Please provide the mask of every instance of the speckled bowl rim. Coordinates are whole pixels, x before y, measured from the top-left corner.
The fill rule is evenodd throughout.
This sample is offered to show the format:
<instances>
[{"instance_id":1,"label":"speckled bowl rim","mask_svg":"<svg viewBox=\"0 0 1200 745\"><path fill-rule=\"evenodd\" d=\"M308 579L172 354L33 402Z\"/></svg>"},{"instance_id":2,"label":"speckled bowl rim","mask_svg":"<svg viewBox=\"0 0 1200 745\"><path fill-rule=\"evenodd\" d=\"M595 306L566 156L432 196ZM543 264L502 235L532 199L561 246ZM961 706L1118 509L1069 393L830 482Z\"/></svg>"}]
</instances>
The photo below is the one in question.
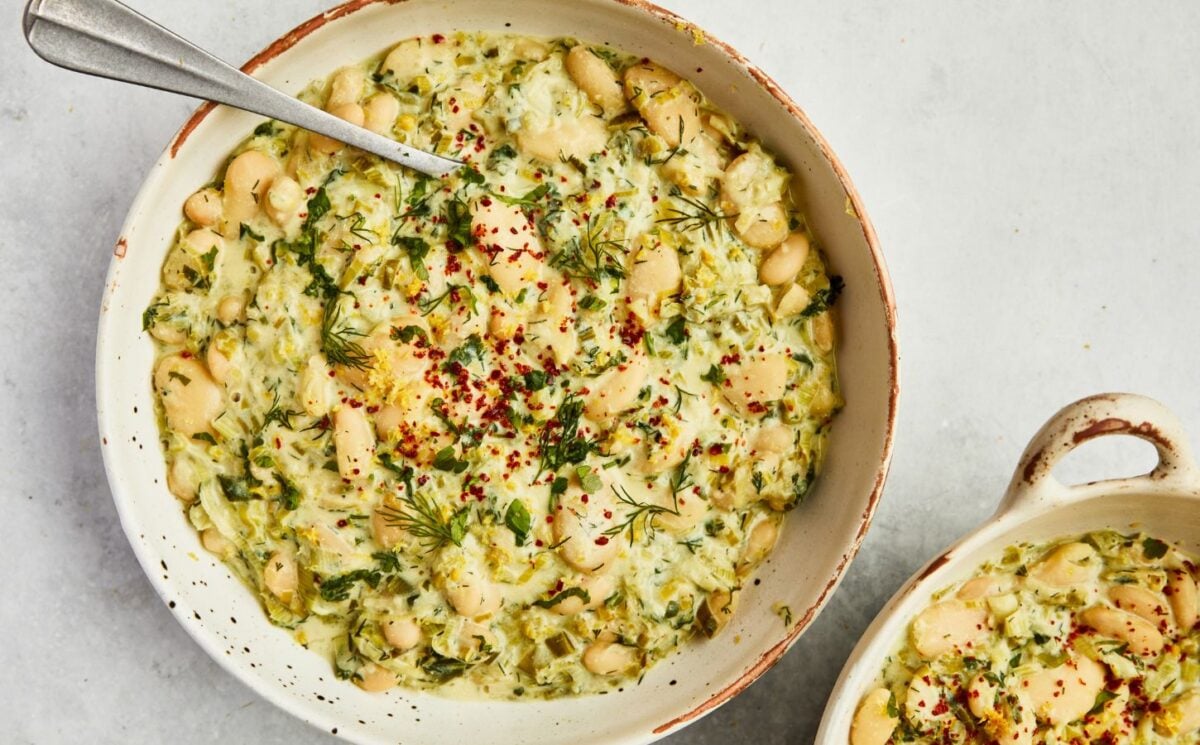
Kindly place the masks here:
<instances>
[{"instance_id":1,"label":"speckled bowl rim","mask_svg":"<svg viewBox=\"0 0 1200 745\"><path fill-rule=\"evenodd\" d=\"M718 47L730 61L744 70L797 120L816 145L847 196L847 212L852 211L869 252L886 323L889 390L884 435L874 483L856 533L814 604L806 609L784 637L762 654L740 677L709 696L704 702L669 719L637 742L653 741L695 721L739 694L771 668L810 625L840 583L865 538L882 495L894 444L899 392L899 358L894 294L878 238L855 186L825 138L798 105L768 75L732 47L673 12L644 0L603 0L647 13L647 21L658 21L678 29L685 28L702 35L704 43ZM275 705L301 719L337 733L338 719L303 711L276 686L261 684L257 679L247 678L225 655L212 635L180 621L185 630L219 665ZM274 41L240 68L249 75L308 36L331 22L377 4L398 5L407 0L349 0L305 21ZM122 526L136 555L156 591L165 600L172 594L169 582L154 571L159 560L139 537L107 446L103 451L106 472ZM106 305L108 290L115 286L117 268L126 251L125 235L136 220L145 197L146 182L129 209L106 279ZM175 135L159 160L175 157L186 140L217 105L207 101L199 106ZM97 384L98 400L105 386L104 304L97 346ZM99 406L101 439L108 428L106 408Z\"/></svg>"}]
</instances>

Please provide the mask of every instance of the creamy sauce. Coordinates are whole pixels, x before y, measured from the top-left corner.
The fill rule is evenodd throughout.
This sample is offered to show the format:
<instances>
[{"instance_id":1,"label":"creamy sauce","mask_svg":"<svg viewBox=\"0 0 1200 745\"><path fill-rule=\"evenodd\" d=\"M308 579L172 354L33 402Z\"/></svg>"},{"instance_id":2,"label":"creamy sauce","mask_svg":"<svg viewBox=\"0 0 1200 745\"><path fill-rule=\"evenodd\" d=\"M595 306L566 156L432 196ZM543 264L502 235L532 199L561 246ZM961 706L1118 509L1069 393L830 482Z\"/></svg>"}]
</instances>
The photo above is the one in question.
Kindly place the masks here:
<instances>
[{"instance_id":1,"label":"creamy sauce","mask_svg":"<svg viewBox=\"0 0 1200 745\"><path fill-rule=\"evenodd\" d=\"M144 326L161 344L154 376L171 487L206 545L259 595L270 618L364 689L448 687L495 697L542 697L603 691L629 682L698 632L712 637L726 625L743 587L774 544L786 510L805 497L821 464L838 396L830 306L840 290L792 198L792 174L686 81L650 62L568 41L466 33L404 41L391 52L312 85L301 97L353 123L470 164L445 180L430 179L284 124L264 123L241 145L217 180L191 197Z\"/></svg>"},{"instance_id":2,"label":"creamy sauce","mask_svg":"<svg viewBox=\"0 0 1200 745\"><path fill-rule=\"evenodd\" d=\"M1195 743L1200 735L1200 634L1197 630L1196 558L1153 538L1105 531L1042 545L1022 544L1008 548L999 561L982 566L973 578L943 590L911 624L907 641L882 668L882 687L867 695L856 714L851 745L883 745L887 743Z\"/></svg>"}]
</instances>

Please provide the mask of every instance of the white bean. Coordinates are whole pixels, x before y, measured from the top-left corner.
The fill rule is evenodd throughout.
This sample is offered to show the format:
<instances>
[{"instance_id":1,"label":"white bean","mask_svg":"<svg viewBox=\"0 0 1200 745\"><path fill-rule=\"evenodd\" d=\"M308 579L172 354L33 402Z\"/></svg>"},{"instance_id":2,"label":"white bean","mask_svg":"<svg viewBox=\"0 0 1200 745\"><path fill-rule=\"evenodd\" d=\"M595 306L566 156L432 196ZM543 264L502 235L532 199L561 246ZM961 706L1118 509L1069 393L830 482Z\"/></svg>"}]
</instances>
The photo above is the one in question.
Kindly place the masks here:
<instances>
[{"instance_id":1,"label":"white bean","mask_svg":"<svg viewBox=\"0 0 1200 745\"><path fill-rule=\"evenodd\" d=\"M455 53L448 45L436 44L429 40L417 38L404 41L397 45L388 55L381 66L381 72L393 75L397 84L402 88L406 88L413 79L420 75L426 74L437 68L451 63Z\"/></svg>"},{"instance_id":2,"label":"white bean","mask_svg":"<svg viewBox=\"0 0 1200 745\"><path fill-rule=\"evenodd\" d=\"M832 350L834 341L834 331L833 320L830 311L826 310L810 318L810 333L814 344L820 352L828 353Z\"/></svg>"},{"instance_id":3,"label":"white bean","mask_svg":"<svg viewBox=\"0 0 1200 745\"><path fill-rule=\"evenodd\" d=\"M224 557L228 553L234 548L234 544L227 539L215 528L210 527L202 531L200 536L202 544L206 550L220 557Z\"/></svg>"},{"instance_id":4,"label":"white bean","mask_svg":"<svg viewBox=\"0 0 1200 745\"><path fill-rule=\"evenodd\" d=\"M167 424L170 429L188 437L194 437L199 434L212 434L212 421L220 414L224 404L222 391L201 363L194 359L176 354L165 357L159 362L155 372L155 387L162 401Z\"/></svg>"},{"instance_id":5,"label":"white bean","mask_svg":"<svg viewBox=\"0 0 1200 745\"><path fill-rule=\"evenodd\" d=\"M890 712L894 707L891 692L886 688L879 688L872 691L864 697L852 720L850 731L850 745L887 745L899 723L899 718Z\"/></svg>"},{"instance_id":6,"label":"white bean","mask_svg":"<svg viewBox=\"0 0 1200 745\"><path fill-rule=\"evenodd\" d=\"M811 301L811 295L806 289L797 284L792 284L780 296L773 310L773 316L775 320L784 319L795 315L806 309Z\"/></svg>"},{"instance_id":7,"label":"white bean","mask_svg":"<svg viewBox=\"0 0 1200 745\"><path fill-rule=\"evenodd\" d=\"M1186 632L1190 630L1197 624L1197 586L1190 573L1184 570L1175 569L1168 572L1168 580L1166 589L1173 612L1176 623L1180 629Z\"/></svg>"},{"instance_id":8,"label":"white bean","mask_svg":"<svg viewBox=\"0 0 1200 745\"><path fill-rule=\"evenodd\" d=\"M373 693L386 691L396 686L399 682L395 673L375 663L367 663L358 672L358 677L354 678L354 683L362 690Z\"/></svg>"},{"instance_id":9,"label":"white bean","mask_svg":"<svg viewBox=\"0 0 1200 745\"><path fill-rule=\"evenodd\" d=\"M730 370L726 383L721 389L726 399L738 414L744 417L758 417L766 413L768 403L779 400L786 392L789 373L788 357L781 353L769 353L757 356Z\"/></svg>"},{"instance_id":10,"label":"white bean","mask_svg":"<svg viewBox=\"0 0 1200 745\"><path fill-rule=\"evenodd\" d=\"M320 354L315 354L309 358L301 375L299 390L299 396L303 407L308 414L315 417L325 416L329 411L334 400L334 394L330 389L330 370L324 356Z\"/></svg>"},{"instance_id":11,"label":"white bean","mask_svg":"<svg viewBox=\"0 0 1200 745\"><path fill-rule=\"evenodd\" d=\"M576 595L572 595L561 600L550 607L553 612L560 615L572 615L601 606L613 593L616 583L610 573L603 572L592 574L585 574L577 581L572 584L588 593L588 602Z\"/></svg>"},{"instance_id":12,"label":"white bean","mask_svg":"<svg viewBox=\"0 0 1200 745\"><path fill-rule=\"evenodd\" d=\"M716 142L708 134L701 133L690 142L685 150L668 157L667 161L661 165L664 175L688 194L695 197L706 195L713 180L721 177L725 165L724 156Z\"/></svg>"},{"instance_id":13,"label":"white bean","mask_svg":"<svg viewBox=\"0 0 1200 745\"><path fill-rule=\"evenodd\" d=\"M747 536L737 567L737 575L742 576L747 575L764 560L773 548L778 538L779 531L776 522L770 519L764 519L756 523Z\"/></svg>"},{"instance_id":14,"label":"white bean","mask_svg":"<svg viewBox=\"0 0 1200 745\"><path fill-rule=\"evenodd\" d=\"M218 224L222 215L222 198L220 192L213 188L207 187L194 193L185 201L184 208L185 217L201 227L212 228Z\"/></svg>"},{"instance_id":15,"label":"white bean","mask_svg":"<svg viewBox=\"0 0 1200 745\"><path fill-rule=\"evenodd\" d=\"M1007 575L994 576L990 575L973 578L963 584L956 594L957 598L964 601L978 600L1004 594L1010 591L1013 586L1013 580Z\"/></svg>"},{"instance_id":16,"label":"white bean","mask_svg":"<svg viewBox=\"0 0 1200 745\"><path fill-rule=\"evenodd\" d=\"M386 641L392 646L401 652L409 650L421 642L422 632L420 625L411 617L404 616L405 617L390 618L382 624L382 632Z\"/></svg>"},{"instance_id":17,"label":"white bean","mask_svg":"<svg viewBox=\"0 0 1200 745\"><path fill-rule=\"evenodd\" d=\"M224 182L224 196L225 236L235 236L239 233L241 224L248 222L258 213L261 198L281 170L275 160L261 152L254 150L248 150L234 158L226 170Z\"/></svg>"},{"instance_id":18,"label":"white bean","mask_svg":"<svg viewBox=\"0 0 1200 745\"><path fill-rule=\"evenodd\" d=\"M542 322L535 327L540 339L559 365L566 365L574 356L578 347L578 340L575 324L575 306L569 282L565 281L554 282L547 291L545 300L540 304L540 318Z\"/></svg>"},{"instance_id":19,"label":"white bean","mask_svg":"<svg viewBox=\"0 0 1200 745\"><path fill-rule=\"evenodd\" d=\"M925 659L934 659L950 652L970 650L976 640L989 633L988 611L957 600L939 602L927 608L914 619L910 631L911 640L916 651Z\"/></svg>"},{"instance_id":20,"label":"white bean","mask_svg":"<svg viewBox=\"0 0 1200 745\"><path fill-rule=\"evenodd\" d=\"M245 302L243 296L239 294L224 296L217 306L216 312L218 320L224 325L228 326L242 319L245 306Z\"/></svg>"},{"instance_id":21,"label":"white bean","mask_svg":"<svg viewBox=\"0 0 1200 745\"><path fill-rule=\"evenodd\" d=\"M265 563L263 571L264 584L271 593L282 602L286 604L290 603L298 587L299 575L295 557L292 552L285 550L279 550L272 553Z\"/></svg>"},{"instance_id":22,"label":"white bean","mask_svg":"<svg viewBox=\"0 0 1200 745\"><path fill-rule=\"evenodd\" d=\"M163 282L170 290L190 289L202 276L208 273L208 268L201 257L211 254L214 249L219 252L223 245L222 237L208 229L200 228L190 232L169 252L162 269Z\"/></svg>"},{"instance_id":23,"label":"white bean","mask_svg":"<svg viewBox=\"0 0 1200 745\"><path fill-rule=\"evenodd\" d=\"M1164 647L1164 638L1154 625L1133 614L1103 606L1095 606L1085 610L1079 614L1079 619L1082 624L1093 629L1102 636L1126 642L1133 653L1148 657L1156 656Z\"/></svg>"},{"instance_id":24,"label":"white bean","mask_svg":"<svg viewBox=\"0 0 1200 745\"><path fill-rule=\"evenodd\" d=\"M379 93L370 97L364 104L364 125L366 129L381 135L390 136L400 111L399 101L389 93Z\"/></svg>"},{"instance_id":25,"label":"white bean","mask_svg":"<svg viewBox=\"0 0 1200 745\"><path fill-rule=\"evenodd\" d=\"M604 532L614 524L612 517L606 517L605 512L615 516L616 509L607 489L602 489L600 493L588 495L587 502L583 500L581 493L575 493L560 499L558 510L553 514L552 533L561 558L575 568L583 572L594 573L605 569L616 557L620 549L620 536L607 536Z\"/></svg>"},{"instance_id":26,"label":"white bean","mask_svg":"<svg viewBox=\"0 0 1200 745\"><path fill-rule=\"evenodd\" d=\"M627 110L627 103L616 72L598 55L584 45L577 45L568 52L565 58L565 67L570 77L592 102L601 108L608 119L620 114Z\"/></svg>"},{"instance_id":27,"label":"white bean","mask_svg":"<svg viewBox=\"0 0 1200 745\"><path fill-rule=\"evenodd\" d=\"M947 693L939 683L937 677L927 665L917 670L913 675L906 692L904 709L906 718L915 725L922 726L928 723L938 722L953 717L952 709L943 704Z\"/></svg>"},{"instance_id":28,"label":"white bean","mask_svg":"<svg viewBox=\"0 0 1200 745\"><path fill-rule=\"evenodd\" d=\"M195 470L190 460L184 457L175 457L168 469L166 479L168 490L185 504L191 504L197 498L197 487Z\"/></svg>"},{"instance_id":29,"label":"white bean","mask_svg":"<svg viewBox=\"0 0 1200 745\"><path fill-rule=\"evenodd\" d=\"M806 261L810 250L810 244L806 233L797 231L793 233L776 248L769 253L760 265L759 276L762 283L771 286L792 283Z\"/></svg>"},{"instance_id":30,"label":"white bean","mask_svg":"<svg viewBox=\"0 0 1200 745\"><path fill-rule=\"evenodd\" d=\"M362 94L366 82L364 69L355 67L347 67L338 71L333 75L330 85L330 91L326 104L327 110L339 105L357 103Z\"/></svg>"},{"instance_id":31,"label":"white bean","mask_svg":"<svg viewBox=\"0 0 1200 745\"><path fill-rule=\"evenodd\" d=\"M660 244L645 248L634 255L625 284L625 292L633 299L644 299L654 306L662 296L676 292L682 280L682 274L678 254L674 248Z\"/></svg>"},{"instance_id":32,"label":"white bean","mask_svg":"<svg viewBox=\"0 0 1200 745\"><path fill-rule=\"evenodd\" d=\"M403 542L408 535L407 531L395 522L394 516L397 511L404 509L396 504L388 504L388 511L377 509L372 511L371 522L371 531L372 537L376 544L385 549L391 549Z\"/></svg>"},{"instance_id":33,"label":"white bean","mask_svg":"<svg viewBox=\"0 0 1200 745\"><path fill-rule=\"evenodd\" d=\"M1145 588L1135 585L1115 585L1108 591L1109 598L1117 608L1138 616L1165 633L1173 633L1172 615L1166 598Z\"/></svg>"},{"instance_id":34,"label":"white bean","mask_svg":"<svg viewBox=\"0 0 1200 745\"><path fill-rule=\"evenodd\" d=\"M634 353L633 357L623 364L617 366L589 397L585 405L585 412L590 419L599 424L607 424L619 414L636 405L638 394L650 373L650 362L644 355Z\"/></svg>"},{"instance_id":35,"label":"white bean","mask_svg":"<svg viewBox=\"0 0 1200 745\"><path fill-rule=\"evenodd\" d=\"M445 592L448 601L458 614L472 618L490 614L499 609L502 603L502 595L492 582L475 573L448 586Z\"/></svg>"},{"instance_id":36,"label":"white bean","mask_svg":"<svg viewBox=\"0 0 1200 745\"><path fill-rule=\"evenodd\" d=\"M472 231L479 241L488 264L487 271L504 293L511 296L536 283L541 278L543 248L540 239L528 217L518 206L506 204L497 199L483 198L474 205L472 216Z\"/></svg>"},{"instance_id":37,"label":"white bean","mask_svg":"<svg viewBox=\"0 0 1200 745\"><path fill-rule=\"evenodd\" d=\"M339 474L344 480L353 481L362 479L369 475L376 444L373 428L365 413L364 408L344 405L334 414L334 423L333 440L335 445Z\"/></svg>"},{"instance_id":38,"label":"white bean","mask_svg":"<svg viewBox=\"0 0 1200 745\"><path fill-rule=\"evenodd\" d=\"M594 154L604 149L607 139L607 130L602 119L591 116L577 118L554 117L544 127L520 129L517 133L517 145L522 152L529 156L550 164L559 164L564 158L585 161Z\"/></svg>"},{"instance_id":39,"label":"white bean","mask_svg":"<svg viewBox=\"0 0 1200 745\"><path fill-rule=\"evenodd\" d=\"M1037 716L1053 725L1065 724L1081 718L1094 706L1099 692L1105 688L1106 672L1104 666L1086 657L1076 657L1055 668L1043 670L1023 678L1019 685L1022 692L1027 696Z\"/></svg>"},{"instance_id":40,"label":"white bean","mask_svg":"<svg viewBox=\"0 0 1200 745\"><path fill-rule=\"evenodd\" d=\"M298 216L298 211L304 200L304 191L297 181L286 175L279 175L273 182L266 195L265 204L265 210L270 218L278 225L284 226Z\"/></svg>"},{"instance_id":41,"label":"white bean","mask_svg":"<svg viewBox=\"0 0 1200 745\"><path fill-rule=\"evenodd\" d=\"M1102 563L1098 554L1092 546L1081 542L1071 542L1058 547L1047 556L1030 568L1029 577L1056 588L1069 588L1090 582L1098 576Z\"/></svg>"},{"instance_id":42,"label":"white bean","mask_svg":"<svg viewBox=\"0 0 1200 745\"><path fill-rule=\"evenodd\" d=\"M760 428L754 438L752 455L759 458L768 455L779 455L784 454L794 449L796 433L788 425L776 423L764 426Z\"/></svg>"},{"instance_id":43,"label":"white bean","mask_svg":"<svg viewBox=\"0 0 1200 745\"><path fill-rule=\"evenodd\" d=\"M216 345L210 342L206 352L205 360L211 375L214 381L219 384L224 384L227 380L233 366L227 356L217 349Z\"/></svg>"},{"instance_id":44,"label":"white bean","mask_svg":"<svg viewBox=\"0 0 1200 745\"><path fill-rule=\"evenodd\" d=\"M355 103L345 103L331 106L328 111L335 116L355 126L362 127L365 120L365 113L362 107ZM330 155L339 151L345 144L328 136L312 133L309 139L309 149L320 153Z\"/></svg>"},{"instance_id":45,"label":"white bean","mask_svg":"<svg viewBox=\"0 0 1200 745\"><path fill-rule=\"evenodd\" d=\"M971 681L968 687L967 702L970 710L978 719L987 719L988 715L996 711L996 694L999 687L991 681L996 677L986 673L978 673Z\"/></svg>"},{"instance_id":46,"label":"white bean","mask_svg":"<svg viewBox=\"0 0 1200 745\"><path fill-rule=\"evenodd\" d=\"M788 225L787 214L781 202L766 205L745 210L735 221L735 228L739 236L745 244L754 248L766 249L779 245L787 236Z\"/></svg>"},{"instance_id":47,"label":"white bean","mask_svg":"<svg viewBox=\"0 0 1200 745\"><path fill-rule=\"evenodd\" d=\"M589 645L582 654L583 666L593 674L605 676L617 674L625 671L637 664L640 656L639 650L610 641L597 641Z\"/></svg>"},{"instance_id":48,"label":"white bean","mask_svg":"<svg viewBox=\"0 0 1200 745\"><path fill-rule=\"evenodd\" d=\"M624 72L624 87L626 96L639 112L653 133L663 138L670 148L690 143L702 131L699 106L700 96L693 86L665 68L652 62L634 64Z\"/></svg>"}]
</instances>

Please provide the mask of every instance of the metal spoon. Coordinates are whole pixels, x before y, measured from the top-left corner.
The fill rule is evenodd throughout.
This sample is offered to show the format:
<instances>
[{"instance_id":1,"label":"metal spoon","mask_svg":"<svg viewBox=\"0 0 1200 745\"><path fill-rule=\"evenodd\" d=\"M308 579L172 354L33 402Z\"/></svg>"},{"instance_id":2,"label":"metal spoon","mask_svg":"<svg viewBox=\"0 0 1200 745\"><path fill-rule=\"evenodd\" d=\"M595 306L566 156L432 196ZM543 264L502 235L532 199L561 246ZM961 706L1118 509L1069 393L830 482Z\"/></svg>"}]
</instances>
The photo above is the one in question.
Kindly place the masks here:
<instances>
[{"instance_id":1,"label":"metal spoon","mask_svg":"<svg viewBox=\"0 0 1200 745\"><path fill-rule=\"evenodd\" d=\"M26 39L34 51L49 63L80 72L213 101L296 125L432 176L443 176L462 166L460 162L418 150L354 125L274 89L236 69L115 0L30 0L25 10L23 24Z\"/></svg>"}]
</instances>

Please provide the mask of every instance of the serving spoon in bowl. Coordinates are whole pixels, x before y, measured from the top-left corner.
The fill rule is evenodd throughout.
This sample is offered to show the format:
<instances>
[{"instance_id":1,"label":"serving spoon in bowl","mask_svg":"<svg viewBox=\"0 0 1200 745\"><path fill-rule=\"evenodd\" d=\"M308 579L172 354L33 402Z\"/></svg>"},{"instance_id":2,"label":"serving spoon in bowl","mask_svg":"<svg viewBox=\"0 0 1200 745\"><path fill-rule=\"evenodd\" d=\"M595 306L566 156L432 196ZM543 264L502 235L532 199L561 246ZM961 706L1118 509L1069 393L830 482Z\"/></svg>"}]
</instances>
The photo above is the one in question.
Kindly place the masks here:
<instances>
[{"instance_id":1,"label":"serving spoon in bowl","mask_svg":"<svg viewBox=\"0 0 1200 745\"><path fill-rule=\"evenodd\" d=\"M437 178L460 168L461 162L416 149L357 126L281 92L227 64L174 33L115 0L30 0L24 11L23 30L30 47L44 60L66 69L213 101L285 122L328 137Z\"/></svg>"}]
</instances>

